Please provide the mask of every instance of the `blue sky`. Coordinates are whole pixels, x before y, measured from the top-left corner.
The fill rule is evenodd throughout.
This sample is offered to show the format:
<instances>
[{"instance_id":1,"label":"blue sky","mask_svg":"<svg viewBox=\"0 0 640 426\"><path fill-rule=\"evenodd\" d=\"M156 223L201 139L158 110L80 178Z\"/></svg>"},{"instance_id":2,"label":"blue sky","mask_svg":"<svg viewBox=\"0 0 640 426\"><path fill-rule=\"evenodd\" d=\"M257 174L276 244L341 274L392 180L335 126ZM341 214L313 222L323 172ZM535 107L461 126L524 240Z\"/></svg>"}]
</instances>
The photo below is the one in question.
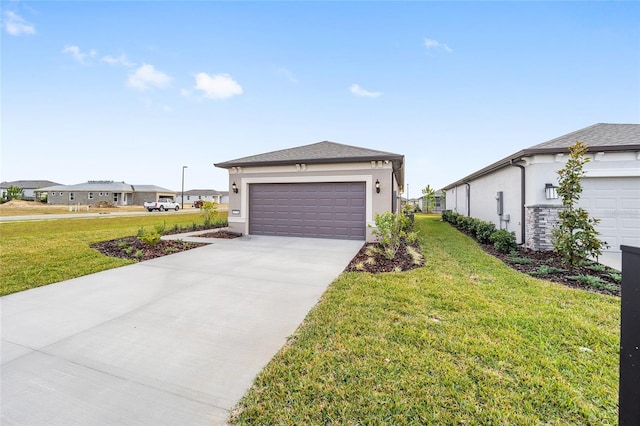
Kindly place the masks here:
<instances>
[{"instance_id":1,"label":"blue sky","mask_svg":"<svg viewBox=\"0 0 640 426\"><path fill-rule=\"evenodd\" d=\"M441 187L518 150L599 122L640 123L640 2L125 2L55 2L1 1L1 180L46 179L66 184L108 179L180 190L182 165L186 165L185 188L227 189L227 171L214 168L212 163L326 140L404 154L409 195L415 197L424 186Z\"/></svg>"}]
</instances>

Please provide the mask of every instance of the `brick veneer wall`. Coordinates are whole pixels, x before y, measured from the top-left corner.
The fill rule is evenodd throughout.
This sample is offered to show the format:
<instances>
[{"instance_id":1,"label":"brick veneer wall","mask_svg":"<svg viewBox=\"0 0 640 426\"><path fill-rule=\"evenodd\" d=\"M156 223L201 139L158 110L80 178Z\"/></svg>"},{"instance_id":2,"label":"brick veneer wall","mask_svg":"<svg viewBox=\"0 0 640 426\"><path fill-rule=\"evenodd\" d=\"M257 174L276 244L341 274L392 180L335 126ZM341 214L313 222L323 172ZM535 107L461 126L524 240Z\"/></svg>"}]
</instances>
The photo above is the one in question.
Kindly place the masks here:
<instances>
[{"instance_id":1,"label":"brick veneer wall","mask_svg":"<svg viewBox=\"0 0 640 426\"><path fill-rule=\"evenodd\" d=\"M564 207L555 205L537 205L533 206L527 206L526 213L526 234L525 247L532 250L541 251L552 251L554 248L552 240L552 231L554 226L558 219L558 212Z\"/></svg>"}]
</instances>

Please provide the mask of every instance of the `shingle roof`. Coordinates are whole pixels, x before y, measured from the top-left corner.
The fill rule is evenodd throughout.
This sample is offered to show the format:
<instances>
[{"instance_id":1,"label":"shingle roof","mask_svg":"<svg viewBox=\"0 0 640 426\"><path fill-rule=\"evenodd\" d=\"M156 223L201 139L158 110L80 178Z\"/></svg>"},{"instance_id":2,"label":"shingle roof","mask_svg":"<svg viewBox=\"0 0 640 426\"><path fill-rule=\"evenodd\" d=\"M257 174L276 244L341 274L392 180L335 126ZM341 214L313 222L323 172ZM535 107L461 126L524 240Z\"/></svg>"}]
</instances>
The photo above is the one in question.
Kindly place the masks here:
<instances>
[{"instance_id":1,"label":"shingle roof","mask_svg":"<svg viewBox=\"0 0 640 426\"><path fill-rule=\"evenodd\" d=\"M124 182L102 181L87 181L89 182L71 185L57 185L41 188L44 191L97 191L120 192L132 192L136 191L141 192L157 192L176 193L174 191L153 185L132 185Z\"/></svg>"},{"instance_id":2,"label":"shingle roof","mask_svg":"<svg viewBox=\"0 0 640 426\"><path fill-rule=\"evenodd\" d=\"M194 189L183 192L186 195L190 195L211 196L215 196L222 195L220 192L212 189Z\"/></svg>"},{"instance_id":3,"label":"shingle roof","mask_svg":"<svg viewBox=\"0 0 640 426\"><path fill-rule=\"evenodd\" d=\"M517 152L444 187L445 190L485 175L509 165L525 157L540 154L556 154L568 152L569 147L580 141L586 144L590 152L640 151L640 124L623 124L599 123L533 146Z\"/></svg>"},{"instance_id":4,"label":"shingle roof","mask_svg":"<svg viewBox=\"0 0 640 426\"><path fill-rule=\"evenodd\" d=\"M314 164L347 163L357 162L380 161L388 160L392 162L394 173L400 187L404 187L404 155L343 144L329 141L323 141L317 143L250 156L214 164L214 166L222 168L266 166L283 165L299 163Z\"/></svg>"},{"instance_id":5,"label":"shingle roof","mask_svg":"<svg viewBox=\"0 0 640 426\"><path fill-rule=\"evenodd\" d=\"M640 124L621 124L599 123L528 148L528 150L551 149L560 149L564 152L566 148L576 143L576 141L581 141L590 147L593 152L597 147L616 148L626 148L630 146L636 146L640 145Z\"/></svg>"},{"instance_id":6,"label":"shingle roof","mask_svg":"<svg viewBox=\"0 0 640 426\"><path fill-rule=\"evenodd\" d=\"M18 181L4 182L0 183L0 188L7 188L11 186L15 186L24 189L37 189L49 186L57 185L61 185L61 184L47 180L16 180Z\"/></svg>"},{"instance_id":7,"label":"shingle roof","mask_svg":"<svg viewBox=\"0 0 640 426\"><path fill-rule=\"evenodd\" d=\"M217 167L223 168L288 164L296 163L321 164L340 162L371 161L372 160L390 160L403 161L403 155L347 145L326 141L317 143L250 156L214 164Z\"/></svg>"},{"instance_id":8,"label":"shingle roof","mask_svg":"<svg viewBox=\"0 0 640 426\"><path fill-rule=\"evenodd\" d=\"M138 192L159 192L172 193L176 193L176 191L164 188L154 185L131 185L134 190Z\"/></svg>"}]
</instances>

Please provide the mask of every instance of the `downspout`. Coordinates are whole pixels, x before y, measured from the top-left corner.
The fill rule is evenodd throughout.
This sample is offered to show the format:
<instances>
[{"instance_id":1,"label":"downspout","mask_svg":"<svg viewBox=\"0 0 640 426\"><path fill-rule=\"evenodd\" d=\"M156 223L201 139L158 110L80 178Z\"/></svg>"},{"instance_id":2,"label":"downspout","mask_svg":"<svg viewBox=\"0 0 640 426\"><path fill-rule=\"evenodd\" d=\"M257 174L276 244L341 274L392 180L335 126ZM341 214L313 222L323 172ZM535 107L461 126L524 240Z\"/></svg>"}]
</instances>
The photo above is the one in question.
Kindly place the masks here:
<instances>
[{"instance_id":1,"label":"downspout","mask_svg":"<svg viewBox=\"0 0 640 426\"><path fill-rule=\"evenodd\" d=\"M520 212L521 218L521 236L522 242L518 245L524 245L525 241L525 233L526 229L525 218L526 188L525 184L526 178L525 167L520 164L516 164L512 158L510 161L510 165L516 167L520 168L521 172L521 190L520 188L521 194L521 214Z\"/></svg>"},{"instance_id":2,"label":"downspout","mask_svg":"<svg viewBox=\"0 0 640 426\"><path fill-rule=\"evenodd\" d=\"M470 217L471 217L471 213L470 209L471 205L471 199L470 184L467 182L463 183L467 186L466 196L467 206L467 216Z\"/></svg>"},{"instance_id":3,"label":"downspout","mask_svg":"<svg viewBox=\"0 0 640 426\"><path fill-rule=\"evenodd\" d=\"M395 175L393 167L392 166L391 177L391 190L390 192L392 211L394 206L396 207L395 211L396 210L397 210L397 206L395 205L394 200L395 193L394 189L394 185ZM397 213L396 211L391 212L393 213Z\"/></svg>"}]
</instances>

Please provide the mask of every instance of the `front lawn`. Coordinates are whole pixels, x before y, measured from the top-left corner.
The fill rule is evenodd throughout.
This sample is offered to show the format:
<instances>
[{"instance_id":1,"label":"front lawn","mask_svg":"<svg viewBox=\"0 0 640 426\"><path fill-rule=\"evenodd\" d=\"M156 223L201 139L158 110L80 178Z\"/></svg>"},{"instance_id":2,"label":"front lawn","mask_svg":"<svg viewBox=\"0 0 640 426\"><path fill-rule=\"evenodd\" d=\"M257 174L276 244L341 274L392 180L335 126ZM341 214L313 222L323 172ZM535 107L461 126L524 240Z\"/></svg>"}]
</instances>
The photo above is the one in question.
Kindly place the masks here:
<instances>
[{"instance_id":1,"label":"front lawn","mask_svg":"<svg viewBox=\"0 0 640 426\"><path fill-rule=\"evenodd\" d=\"M617 424L617 402L620 302L618 298L569 288L519 273L483 251L475 242L440 220L440 216L417 216L415 221L427 265L409 272L380 274L345 273L333 283L296 333L260 374L232 415L233 424L276 424L519 424Z\"/></svg>"},{"instance_id":2,"label":"front lawn","mask_svg":"<svg viewBox=\"0 0 640 426\"><path fill-rule=\"evenodd\" d=\"M164 226L168 229L176 225L183 227L202 223L202 216L196 211L192 214L166 215L146 215L127 217L109 217L66 219L0 223L0 272L2 279L0 287L0 296L133 263L132 261L106 256L91 248L91 244L102 241L136 235L140 228L153 229L157 226ZM222 213L221 218L226 219L226 213Z\"/></svg>"}]
</instances>

